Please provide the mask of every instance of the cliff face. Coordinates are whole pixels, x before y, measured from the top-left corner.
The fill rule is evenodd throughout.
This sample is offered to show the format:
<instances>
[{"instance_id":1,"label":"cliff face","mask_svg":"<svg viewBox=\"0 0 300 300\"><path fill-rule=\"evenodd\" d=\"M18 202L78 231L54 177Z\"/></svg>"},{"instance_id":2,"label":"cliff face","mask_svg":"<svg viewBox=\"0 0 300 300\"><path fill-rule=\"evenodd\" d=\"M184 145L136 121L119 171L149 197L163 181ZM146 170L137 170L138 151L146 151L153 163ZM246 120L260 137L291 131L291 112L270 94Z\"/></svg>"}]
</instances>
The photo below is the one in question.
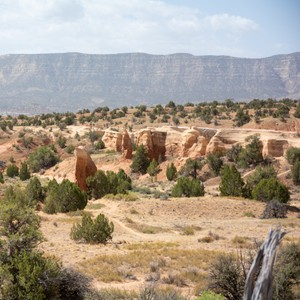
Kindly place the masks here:
<instances>
[{"instance_id":1,"label":"cliff face","mask_svg":"<svg viewBox=\"0 0 300 300\"><path fill-rule=\"evenodd\" d=\"M300 52L287 55L281 55L260 59L247 59L222 56L195 56L187 54L161 55L136 54L92 55L75 53L57 54L22 55L6 55L0 56L0 110L32 112L75 111L83 107L91 108L108 105L114 106L133 105L143 103L150 104L165 103L171 100L178 102L220 100L231 98L238 100L249 100L255 98L281 98L285 97L300 98Z\"/></svg>"}]
</instances>

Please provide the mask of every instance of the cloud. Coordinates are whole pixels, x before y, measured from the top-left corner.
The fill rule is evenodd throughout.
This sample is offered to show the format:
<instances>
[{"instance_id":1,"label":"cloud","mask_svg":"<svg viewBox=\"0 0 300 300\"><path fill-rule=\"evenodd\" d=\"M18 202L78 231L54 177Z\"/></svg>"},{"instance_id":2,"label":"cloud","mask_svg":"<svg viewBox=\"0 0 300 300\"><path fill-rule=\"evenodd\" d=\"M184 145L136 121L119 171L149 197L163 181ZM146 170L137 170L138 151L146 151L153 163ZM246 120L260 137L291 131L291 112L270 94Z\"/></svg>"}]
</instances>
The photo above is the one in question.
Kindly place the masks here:
<instances>
[{"instance_id":1,"label":"cloud","mask_svg":"<svg viewBox=\"0 0 300 300\"><path fill-rule=\"evenodd\" d=\"M253 21L249 19L241 17L242 16L234 16L224 13L226 14L218 14L210 16L205 17L205 22L210 25L213 29L218 30L230 30L249 31L257 30L258 29L258 25Z\"/></svg>"},{"instance_id":2,"label":"cloud","mask_svg":"<svg viewBox=\"0 0 300 300\"><path fill-rule=\"evenodd\" d=\"M219 49L229 48L233 56L232 49L242 50L237 46L239 39L239 33L253 31L258 29L258 25L251 20L242 17L225 14L206 16L197 9L193 9L186 6L171 4L157 0L60 0L2 0L0 10L0 33L1 41L0 48L3 53L71 52L100 53L143 52L158 54L162 54L178 52L187 52L195 54L230 54L228 53L219 53ZM229 40L226 36L235 37Z\"/></svg>"}]
</instances>

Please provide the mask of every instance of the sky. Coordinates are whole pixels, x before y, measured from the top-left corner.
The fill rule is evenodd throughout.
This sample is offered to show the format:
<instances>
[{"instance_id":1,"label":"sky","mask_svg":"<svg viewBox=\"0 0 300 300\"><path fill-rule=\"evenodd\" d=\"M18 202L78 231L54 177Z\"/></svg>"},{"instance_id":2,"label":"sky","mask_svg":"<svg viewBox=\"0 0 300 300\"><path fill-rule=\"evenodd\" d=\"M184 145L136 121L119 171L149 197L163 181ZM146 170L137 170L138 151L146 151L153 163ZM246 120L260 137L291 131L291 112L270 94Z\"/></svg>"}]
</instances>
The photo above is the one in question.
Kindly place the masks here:
<instances>
[{"instance_id":1,"label":"sky","mask_svg":"<svg viewBox=\"0 0 300 300\"><path fill-rule=\"evenodd\" d=\"M0 0L0 54L20 54L76 52L92 54L108 54L138 52L156 54L189 53L195 55L226 55L238 57L260 58L274 55L291 53L300 51L300 0Z\"/></svg>"}]
</instances>

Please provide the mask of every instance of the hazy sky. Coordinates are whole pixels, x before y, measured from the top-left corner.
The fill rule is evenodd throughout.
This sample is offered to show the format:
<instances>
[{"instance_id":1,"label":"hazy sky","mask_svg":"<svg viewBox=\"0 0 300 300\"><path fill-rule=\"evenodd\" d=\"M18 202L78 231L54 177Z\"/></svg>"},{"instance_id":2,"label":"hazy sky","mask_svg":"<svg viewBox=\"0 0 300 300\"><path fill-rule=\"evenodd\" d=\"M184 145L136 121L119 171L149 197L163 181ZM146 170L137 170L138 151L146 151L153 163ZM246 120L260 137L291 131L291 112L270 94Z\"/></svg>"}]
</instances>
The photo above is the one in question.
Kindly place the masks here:
<instances>
[{"instance_id":1,"label":"hazy sky","mask_svg":"<svg viewBox=\"0 0 300 300\"><path fill-rule=\"evenodd\" d=\"M273 55L300 51L300 0L0 0L0 54L19 53L40 53L75 52L104 54L134 52L143 52L153 54L166 54L182 52L198 55L228 55L242 57L264 57Z\"/></svg>"}]
</instances>

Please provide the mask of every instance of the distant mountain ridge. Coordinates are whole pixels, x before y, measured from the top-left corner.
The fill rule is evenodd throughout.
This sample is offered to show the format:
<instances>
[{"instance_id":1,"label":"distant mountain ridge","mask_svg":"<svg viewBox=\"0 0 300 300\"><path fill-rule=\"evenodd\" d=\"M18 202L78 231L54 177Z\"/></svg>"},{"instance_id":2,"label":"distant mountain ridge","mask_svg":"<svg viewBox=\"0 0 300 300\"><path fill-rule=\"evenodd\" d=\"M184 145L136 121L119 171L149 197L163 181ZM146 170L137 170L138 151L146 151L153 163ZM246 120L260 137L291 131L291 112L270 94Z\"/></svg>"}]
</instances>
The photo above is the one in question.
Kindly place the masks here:
<instances>
[{"instance_id":1,"label":"distant mountain ridge","mask_svg":"<svg viewBox=\"0 0 300 300\"><path fill-rule=\"evenodd\" d=\"M295 99L300 98L300 52L289 54L258 59L240 58L225 56L195 56L188 54L154 55L139 53L100 55L95 55L76 53L46 54L13 54L0 56L0 111L31 113L71 111L76 111L82 108L94 108L100 106L120 107L126 105L150 104L166 103L172 100L179 103L220 100L232 98L238 101L243 100L289 97Z\"/></svg>"}]
</instances>

